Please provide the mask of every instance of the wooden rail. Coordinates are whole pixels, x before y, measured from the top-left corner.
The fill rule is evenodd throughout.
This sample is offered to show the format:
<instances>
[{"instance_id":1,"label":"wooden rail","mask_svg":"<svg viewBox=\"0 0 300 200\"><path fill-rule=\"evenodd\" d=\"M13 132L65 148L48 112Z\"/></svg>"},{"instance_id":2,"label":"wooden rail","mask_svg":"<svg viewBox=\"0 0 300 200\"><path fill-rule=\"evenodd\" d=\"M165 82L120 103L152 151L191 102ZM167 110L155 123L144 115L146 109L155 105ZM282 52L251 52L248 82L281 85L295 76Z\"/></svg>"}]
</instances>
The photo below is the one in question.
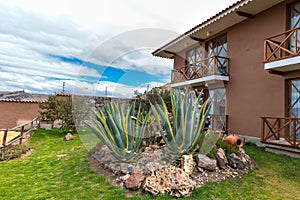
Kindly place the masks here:
<instances>
[{"instance_id":1,"label":"wooden rail","mask_svg":"<svg viewBox=\"0 0 300 200\"><path fill-rule=\"evenodd\" d=\"M300 28L295 28L297 29L292 29L279 34L275 35L264 40L264 62L270 62L283 59L300 55Z\"/></svg>"},{"instance_id":2,"label":"wooden rail","mask_svg":"<svg viewBox=\"0 0 300 200\"><path fill-rule=\"evenodd\" d=\"M262 121L261 134L261 140L262 142L275 144L294 147L296 148L300 148L300 118L296 118L274 117L261 117ZM284 142L276 142L280 140L280 139L284 139Z\"/></svg>"},{"instance_id":3,"label":"wooden rail","mask_svg":"<svg viewBox=\"0 0 300 200\"><path fill-rule=\"evenodd\" d=\"M0 129L1 132L3 132L3 136L4 137L0 138L0 149L5 147L18 141L19 139L19 144L23 144L22 143L24 139L27 134L31 134L33 129L37 128L39 126L39 122L38 118L34 118L32 121L19 125L11 129ZM12 138L8 139L11 134L12 136Z\"/></svg>"},{"instance_id":4,"label":"wooden rail","mask_svg":"<svg viewBox=\"0 0 300 200\"><path fill-rule=\"evenodd\" d=\"M218 56L214 56L207 58L200 61L192 65L193 64L188 64L181 68L172 70L171 77L171 81L172 83L179 82L196 79L211 75L219 75L228 76L229 58Z\"/></svg>"}]
</instances>

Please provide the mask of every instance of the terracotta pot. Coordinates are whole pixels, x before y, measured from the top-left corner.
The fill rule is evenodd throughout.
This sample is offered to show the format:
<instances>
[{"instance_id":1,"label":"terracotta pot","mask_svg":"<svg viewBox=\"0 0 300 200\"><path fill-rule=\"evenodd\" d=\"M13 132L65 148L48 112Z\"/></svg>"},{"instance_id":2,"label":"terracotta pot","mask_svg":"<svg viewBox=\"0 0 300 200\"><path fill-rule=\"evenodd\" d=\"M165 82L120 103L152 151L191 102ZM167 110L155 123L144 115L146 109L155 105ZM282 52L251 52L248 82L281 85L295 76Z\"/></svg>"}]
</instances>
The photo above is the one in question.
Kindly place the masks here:
<instances>
[{"instance_id":1,"label":"terracotta pot","mask_svg":"<svg viewBox=\"0 0 300 200\"><path fill-rule=\"evenodd\" d=\"M234 135L230 135L226 137L224 141L233 146L238 146L236 147L240 148L244 145L244 141L239 137L238 136L233 134Z\"/></svg>"}]
</instances>

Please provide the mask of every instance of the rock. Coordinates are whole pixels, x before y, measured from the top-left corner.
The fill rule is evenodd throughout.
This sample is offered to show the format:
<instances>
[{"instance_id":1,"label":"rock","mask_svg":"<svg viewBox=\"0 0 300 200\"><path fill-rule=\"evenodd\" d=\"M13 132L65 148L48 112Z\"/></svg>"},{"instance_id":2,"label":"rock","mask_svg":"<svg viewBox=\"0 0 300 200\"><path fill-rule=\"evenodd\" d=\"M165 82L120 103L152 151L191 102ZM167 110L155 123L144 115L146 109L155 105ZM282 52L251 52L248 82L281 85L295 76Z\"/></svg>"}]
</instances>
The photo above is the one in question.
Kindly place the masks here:
<instances>
[{"instance_id":1,"label":"rock","mask_svg":"<svg viewBox=\"0 0 300 200\"><path fill-rule=\"evenodd\" d=\"M189 196L195 187L196 186L196 182L191 179L188 174L181 169L171 165L164 167L161 169L157 170L150 176L146 178L144 186L143 185L144 190L149 192L153 194L153 195L162 194L168 194L175 197L184 197Z\"/></svg>"},{"instance_id":2,"label":"rock","mask_svg":"<svg viewBox=\"0 0 300 200\"><path fill-rule=\"evenodd\" d=\"M240 150L242 158L242 160L246 166L250 168L251 169L256 168L257 166L257 164L251 160L250 156L249 155L245 153L245 151L241 148Z\"/></svg>"},{"instance_id":3,"label":"rock","mask_svg":"<svg viewBox=\"0 0 300 200\"><path fill-rule=\"evenodd\" d=\"M245 168L246 166L245 164L240 157L238 157L235 153L231 153L233 154L230 154L229 159L228 157L229 165L233 168L241 169L241 170Z\"/></svg>"},{"instance_id":4,"label":"rock","mask_svg":"<svg viewBox=\"0 0 300 200\"><path fill-rule=\"evenodd\" d=\"M194 161L192 155L193 154L188 154L190 155L182 155L181 160L181 166L184 171L189 174L192 174L194 165Z\"/></svg>"},{"instance_id":5,"label":"rock","mask_svg":"<svg viewBox=\"0 0 300 200\"><path fill-rule=\"evenodd\" d=\"M120 177L120 180L125 182L130 176L131 175L127 174L125 175Z\"/></svg>"},{"instance_id":6,"label":"rock","mask_svg":"<svg viewBox=\"0 0 300 200\"><path fill-rule=\"evenodd\" d=\"M94 157L99 161L104 164L112 163L110 162L113 160L113 156L111 152L107 146L103 145L100 149L100 150L94 153Z\"/></svg>"},{"instance_id":7,"label":"rock","mask_svg":"<svg viewBox=\"0 0 300 200\"><path fill-rule=\"evenodd\" d=\"M131 174L130 171L130 166L132 166L126 163L119 163L119 168L120 172L124 174L129 174L127 173ZM132 170L133 172L133 169Z\"/></svg>"},{"instance_id":8,"label":"rock","mask_svg":"<svg viewBox=\"0 0 300 200\"><path fill-rule=\"evenodd\" d=\"M138 167L133 166L133 174L143 174L143 169L142 169Z\"/></svg>"},{"instance_id":9,"label":"rock","mask_svg":"<svg viewBox=\"0 0 300 200\"><path fill-rule=\"evenodd\" d=\"M71 133L67 133L64 137L65 142L66 141L73 140L73 135Z\"/></svg>"},{"instance_id":10,"label":"rock","mask_svg":"<svg viewBox=\"0 0 300 200\"><path fill-rule=\"evenodd\" d=\"M215 170L217 166L217 161L214 159L212 159L208 157L207 156L202 154L198 154L196 157L197 162L197 166L204 169L211 171Z\"/></svg>"},{"instance_id":11,"label":"rock","mask_svg":"<svg viewBox=\"0 0 300 200\"><path fill-rule=\"evenodd\" d=\"M160 163L156 162L148 162L145 166L145 174L151 174L155 171L162 168L162 165Z\"/></svg>"},{"instance_id":12,"label":"rock","mask_svg":"<svg viewBox=\"0 0 300 200\"><path fill-rule=\"evenodd\" d=\"M201 173L205 172L204 171L204 169L200 167L197 167L197 170Z\"/></svg>"},{"instance_id":13,"label":"rock","mask_svg":"<svg viewBox=\"0 0 300 200\"><path fill-rule=\"evenodd\" d=\"M228 161L224 151L222 148L219 148L216 153L215 158L216 156L217 163L220 169L225 169L227 167Z\"/></svg>"},{"instance_id":14,"label":"rock","mask_svg":"<svg viewBox=\"0 0 300 200\"><path fill-rule=\"evenodd\" d=\"M140 188L142 184L142 183L145 178L142 174L131 174L129 178L125 180L125 186L127 189L136 190Z\"/></svg>"}]
</instances>

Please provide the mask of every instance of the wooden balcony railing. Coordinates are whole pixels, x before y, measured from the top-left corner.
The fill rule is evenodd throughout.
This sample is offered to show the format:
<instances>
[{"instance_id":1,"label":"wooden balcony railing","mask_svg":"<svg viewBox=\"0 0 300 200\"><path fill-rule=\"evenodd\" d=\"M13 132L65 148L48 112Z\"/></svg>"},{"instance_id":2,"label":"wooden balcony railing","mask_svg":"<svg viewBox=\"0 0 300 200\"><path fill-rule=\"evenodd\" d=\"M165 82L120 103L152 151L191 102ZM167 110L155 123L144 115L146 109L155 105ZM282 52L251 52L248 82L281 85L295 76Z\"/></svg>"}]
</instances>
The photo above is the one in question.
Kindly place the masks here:
<instances>
[{"instance_id":1,"label":"wooden balcony railing","mask_svg":"<svg viewBox=\"0 0 300 200\"><path fill-rule=\"evenodd\" d=\"M296 56L300 55L300 28L295 28L297 29L292 29L279 34L271 37L264 40L264 62L270 62L278 60Z\"/></svg>"},{"instance_id":2,"label":"wooden balcony railing","mask_svg":"<svg viewBox=\"0 0 300 200\"><path fill-rule=\"evenodd\" d=\"M266 143L270 143L279 145L295 147L296 148L300 148L300 118L294 118L274 117L261 117L262 121L261 136L261 141Z\"/></svg>"},{"instance_id":3,"label":"wooden balcony railing","mask_svg":"<svg viewBox=\"0 0 300 200\"><path fill-rule=\"evenodd\" d=\"M219 75L228 76L229 58L218 56L214 56L207 58L200 61L193 65L189 64L179 69L176 69L172 70L171 78L171 82L174 83L179 82L196 79L212 75Z\"/></svg>"}]
</instances>

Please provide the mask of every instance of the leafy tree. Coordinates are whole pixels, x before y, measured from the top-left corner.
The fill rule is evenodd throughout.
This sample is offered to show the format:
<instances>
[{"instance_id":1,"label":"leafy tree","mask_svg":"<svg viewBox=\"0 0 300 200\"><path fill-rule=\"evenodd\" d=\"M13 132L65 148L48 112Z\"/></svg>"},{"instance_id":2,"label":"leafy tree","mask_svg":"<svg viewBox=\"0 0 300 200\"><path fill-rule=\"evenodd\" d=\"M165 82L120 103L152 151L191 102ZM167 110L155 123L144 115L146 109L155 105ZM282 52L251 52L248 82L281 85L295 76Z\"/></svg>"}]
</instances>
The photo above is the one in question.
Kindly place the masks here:
<instances>
[{"instance_id":1,"label":"leafy tree","mask_svg":"<svg viewBox=\"0 0 300 200\"><path fill-rule=\"evenodd\" d=\"M39 103L39 105L40 111L39 109L40 117L41 119L46 120L52 121L52 129L53 127L53 122L58 119L59 113L57 112L57 108L59 105L59 103L56 97L57 96L50 95L52 96L49 96L47 101L45 102Z\"/></svg>"},{"instance_id":2,"label":"leafy tree","mask_svg":"<svg viewBox=\"0 0 300 200\"><path fill-rule=\"evenodd\" d=\"M39 104L40 112L39 110L40 116L41 118L47 120L52 121L52 129L54 121L59 120L61 121L61 125L60 129L71 129L76 132L73 118L72 107L72 101L71 97L57 98L56 96L50 95L52 96L49 96L47 101Z\"/></svg>"}]
</instances>

